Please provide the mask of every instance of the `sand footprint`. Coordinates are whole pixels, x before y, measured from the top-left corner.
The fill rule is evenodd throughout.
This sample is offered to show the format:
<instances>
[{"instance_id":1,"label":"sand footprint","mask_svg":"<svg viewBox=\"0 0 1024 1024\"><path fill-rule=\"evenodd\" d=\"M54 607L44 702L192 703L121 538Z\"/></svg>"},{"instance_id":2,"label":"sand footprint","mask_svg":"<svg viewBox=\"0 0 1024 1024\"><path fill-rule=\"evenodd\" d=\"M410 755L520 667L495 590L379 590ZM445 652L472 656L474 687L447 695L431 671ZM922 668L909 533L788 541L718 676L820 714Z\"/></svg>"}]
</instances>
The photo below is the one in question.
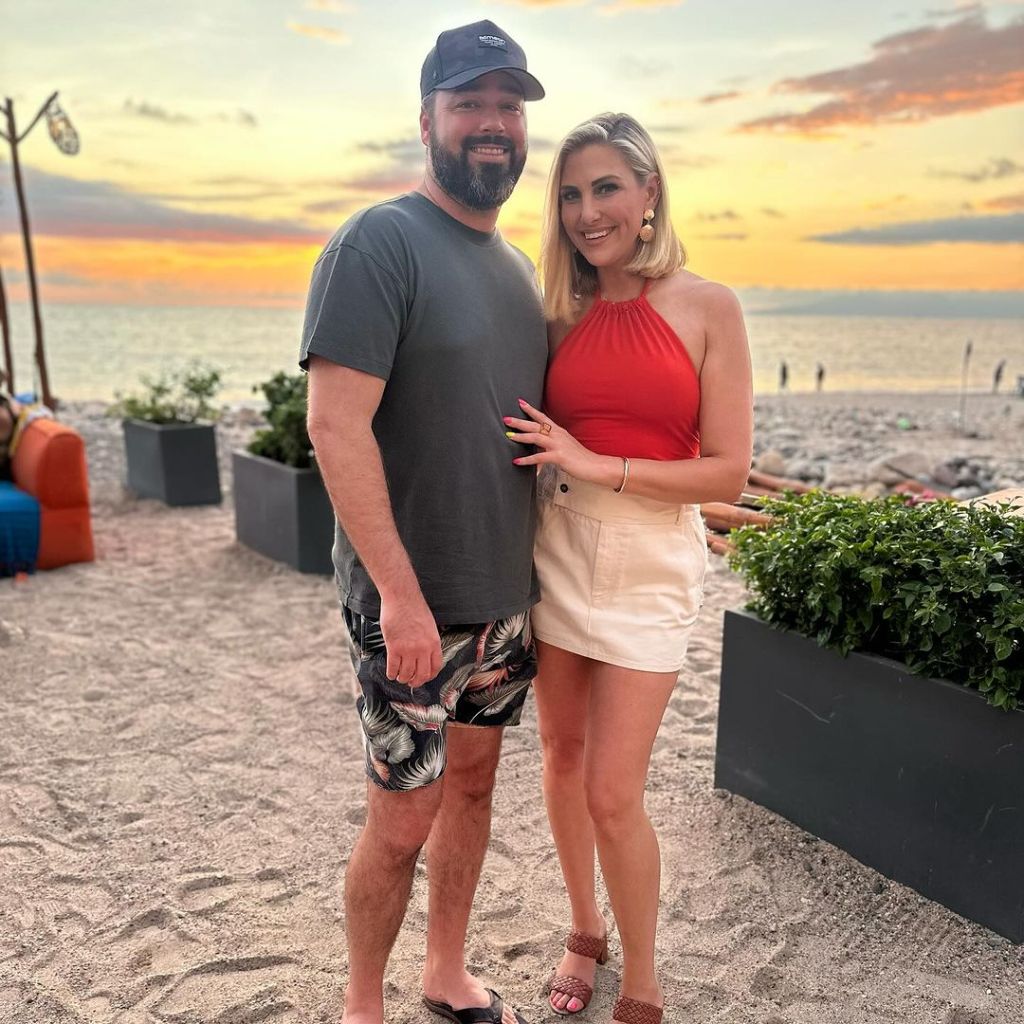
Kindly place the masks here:
<instances>
[{"instance_id":1,"label":"sand footprint","mask_svg":"<svg viewBox=\"0 0 1024 1024\"><path fill-rule=\"evenodd\" d=\"M295 958L285 955L263 955L205 962L185 971L151 1007L158 1019L172 1021L230 1021L234 1024L253 1024L264 1021L273 1021L277 1024L300 1020L290 992L300 972Z\"/></svg>"},{"instance_id":2,"label":"sand footprint","mask_svg":"<svg viewBox=\"0 0 1024 1024\"><path fill-rule=\"evenodd\" d=\"M198 914L210 913L228 905L235 897L234 888L238 882L231 875L211 873L188 879L179 885L177 890L181 907L189 913Z\"/></svg>"},{"instance_id":3,"label":"sand footprint","mask_svg":"<svg viewBox=\"0 0 1024 1024\"><path fill-rule=\"evenodd\" d=\"M280 868L263 868L252 876L257 884L257 892L260 899L267 903L272 904L284 902L298 895L300 890L287 884L287 873Z\"/></svg>"}]
</instances>

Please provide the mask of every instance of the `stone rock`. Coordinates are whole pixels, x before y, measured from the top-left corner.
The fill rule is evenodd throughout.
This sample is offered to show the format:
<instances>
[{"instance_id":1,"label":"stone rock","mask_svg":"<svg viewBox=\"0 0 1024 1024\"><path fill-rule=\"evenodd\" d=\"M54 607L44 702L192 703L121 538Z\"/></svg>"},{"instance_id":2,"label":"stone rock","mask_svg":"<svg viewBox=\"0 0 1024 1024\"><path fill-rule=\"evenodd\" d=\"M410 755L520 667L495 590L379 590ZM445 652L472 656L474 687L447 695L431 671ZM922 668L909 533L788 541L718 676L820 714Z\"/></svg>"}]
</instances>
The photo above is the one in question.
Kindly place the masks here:
<instances>
[{"instance_id":1,"label":"stone rock","mask_svg":"<svg viewBox=\"0 0 1024 1024\"><path fill-rule=\"evenodd\" d=\"M825 466L823 475L824 479L823 487L828 490L855 489L865 482L864 470L859 466L847 463L830 463Z\"/></svg>"},{"instance_id":2,"label":"stone rock","mask_svg":"<svg viewBox=\"0 0 1024 1024\"><path fill-rule=\"evenodd\" d=\"M866 499L874 499L882 497L888 493L888 489L886 485L879 481L875 480L869 482L860 488L860 495Z\"/></svg>"},{"instance_id":3,"label":"stone rock","mask_svg":"<svg viewBox=\"0 0 1024 1024\"><path fill-rule=\"evenodd\" d=\"M785 442L794 443L799 443L805 440L805 433L799 429L788 427L778 427L772 432L772 436L777 443Z\"/></svg>"},{"instance_id":4,"label":"stone rock","mask_svg":"<svg viewBox=\"0 0 1024 1024\"><path fill-rule=\"evenodd\" d=\"M978 487L965 487L954 488L951 492L953 498L959 501L969 500L980 496L985 493L984 490Z\"/></svg>"},{"instance_id":5,"label":"stone rock","mask_svg":"<svg viewBox=\"0 0 1024 1024\"><path fill-rule=\"evenodd\" d=\"M958 471L949 463L942 463L933 467L930 474L932 481L936 484L944 488L951 488L957 486L959 479Z\"/></svg>"},{"instance_id":6,"label":"stone rock","mask_svg":"<svg viewBox=\"0 0 1024 1024\"><path fill-rule=\"evenodd\" d=\"M781 452L776 449L768 449L760 454L755 460L755 468L761 472L778 476L785 476L787 472L787 464Z\"/></svg>"},{"instance_id":7,"label":"stone rock","mask_svg":"<svg viewBox=\"0 0 1024 1024\"><path fill-rule=\"evenodd\" d=\"M890 485L898 483L906 478L927 479L930 473L929 460L919 452L911 451L903 451L898 453L878 459L867 468L866 474L869 479L877 480Z\"/></svg>"},{"instance_id":8,"label":"stone rock","mask_svg":"<svg viewBox=\"0 0 1024 1024\"><path fill-rule=\"evenodd\" d=\"M822 466L810 460L799 460L789 464L787 476L809 482L818 482L824 477L824 470Z\"/></svg>"}]
</instances>

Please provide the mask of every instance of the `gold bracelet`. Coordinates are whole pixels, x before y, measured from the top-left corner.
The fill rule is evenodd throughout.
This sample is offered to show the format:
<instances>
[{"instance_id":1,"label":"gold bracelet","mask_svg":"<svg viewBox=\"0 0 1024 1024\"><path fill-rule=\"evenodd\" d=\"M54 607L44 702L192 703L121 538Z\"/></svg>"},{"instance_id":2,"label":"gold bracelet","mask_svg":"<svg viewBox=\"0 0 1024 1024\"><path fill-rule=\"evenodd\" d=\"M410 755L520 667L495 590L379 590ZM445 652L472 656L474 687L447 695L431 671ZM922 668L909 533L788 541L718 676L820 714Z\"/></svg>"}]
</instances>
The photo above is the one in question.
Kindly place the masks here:
<instances>
[{"instance_id":1,"label":"gold bracelet","mask_svg":"<svg viewBox=\"0 0 1024 1024\"><path fill-rule=\"evenodd\" d=\"M629 458L622 456L623 466L623 476L619 487L614 489L614 493L622 493L625 489L629 474L630 466Z\"/></svg>"}]
</instances>

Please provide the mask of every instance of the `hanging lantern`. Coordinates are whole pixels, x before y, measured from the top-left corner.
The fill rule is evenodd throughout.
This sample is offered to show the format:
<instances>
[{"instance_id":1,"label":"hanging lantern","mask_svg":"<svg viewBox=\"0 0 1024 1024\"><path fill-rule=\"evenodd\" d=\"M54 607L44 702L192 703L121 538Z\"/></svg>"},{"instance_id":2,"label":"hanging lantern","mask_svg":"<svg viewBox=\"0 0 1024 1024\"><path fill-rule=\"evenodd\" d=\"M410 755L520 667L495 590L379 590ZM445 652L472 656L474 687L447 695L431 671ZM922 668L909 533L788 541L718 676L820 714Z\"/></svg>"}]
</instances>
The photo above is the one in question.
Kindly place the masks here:
<instances>
[{"instance_id":1,"label":"hanging lantern","mask_svg":"<svg viewBox=\"0 0 1024 1024\"><path fill-rule=\"evenodd\" d=\"M74 155L78 153L80 146L79 136L68 116L63 110L58 102L54 101L48 106L46 115L50 135L56 146L66 155Z\"/></svg>"}]
</instances>

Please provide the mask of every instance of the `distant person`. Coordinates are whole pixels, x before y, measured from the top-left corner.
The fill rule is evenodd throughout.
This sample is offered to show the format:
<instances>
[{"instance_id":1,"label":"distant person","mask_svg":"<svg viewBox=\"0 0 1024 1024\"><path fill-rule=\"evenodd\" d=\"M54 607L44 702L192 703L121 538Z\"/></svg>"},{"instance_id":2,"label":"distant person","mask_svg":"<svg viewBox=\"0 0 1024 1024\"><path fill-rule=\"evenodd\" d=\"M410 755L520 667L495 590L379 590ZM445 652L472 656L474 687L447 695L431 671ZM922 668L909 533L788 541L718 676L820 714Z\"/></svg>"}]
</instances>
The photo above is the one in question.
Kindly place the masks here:
<instances>
[{"instance_id":1,"label":"distant person","mask_svg":"<svg viewBox=\"0 0 1024 1024\"><path fill-rule=\"evenodd\" d=\"M1006 359L1001 359L996 366L993 375L993 380L992 393L995 394L998 392L1006 365Z\"/></svg>"},{"instance_id":2,"label":"distant person","mask_svg":"<svg viewBox=\"0 0 1024 1024\"><path fill-rule=\"evenodd\" d=\"M536 668L528 612L539 595L533 564L536 473L512 464L517 450L500 423L521 398L540 404L547 353L544 317L532 263L496 231L497 214L518 181L527 157L526 102L545 95L518 44L490 20L442 32L422 67L419 130L426 152L424 177L416 190L353 215L336 233L316 262L308 299L299 364L309 370L309 434L338 519L334 551L336 575L360 690L356 705L364 738L368 814L345 873L345 908L349 969L342 1024L382 1024L384 971L405 914L418 854L426 845L429 903L422 988L431 1012L467 1024L516 1024L523 1019L467 971L465 943L471 907L489 837L492 793L504 726L517 724Z\"/></svg>"},{"instance_id":3,"label":"distant person","mask_svg":"<svg viewBox=\"0 0 1024 1024\"><path fill-rule=\"evenodd\" d=\"M816 389L818 392L822 391L826 373L825 366L819 362L816 365L815 377Z\"/></svg>"},{"instance_id":4,"label":"distant person","mask_svg":"<svg viewBox=\"0 0 1024 1024\"><path fill-rule=\"evenodd\" d=\"M572 129L559 146L549 180L541 254L549 328L550 358L543 411L527 403L522 416L505 420L516 440L539 450L516 460L523 466L541 465L540 512L535 557L543 595L532 616L538 652L537 702L544 760L544 794L571 907L571 928L548 995L551 1008L562 1016L584 1011L593 993L595 964L607 958L609 930L595 899L595 842L622 949L621 989L611 1015L619 1024L658 1024L665 1004L655 962L660 872L658 839L644 809L644 792L654 738L673 692L702 600L708 546L698 503L737 499L747 479L751 456L752 402L749 352L740 306L730 289L683 269L685 253L672 225L664 166L647 131L628 114L602 114Z\"/></svg>"},{"instance_id":5,"label":"distant person","mask_svg":"<svg viewBox=\"0 0 1024 1024\"><path fill-rule=\"evenodd\" d=\"M788 387L789 370L787 362L784 360L780 362L779 369L778 385L780 392L786 391Z\"/></svg>"}]
</instances>

